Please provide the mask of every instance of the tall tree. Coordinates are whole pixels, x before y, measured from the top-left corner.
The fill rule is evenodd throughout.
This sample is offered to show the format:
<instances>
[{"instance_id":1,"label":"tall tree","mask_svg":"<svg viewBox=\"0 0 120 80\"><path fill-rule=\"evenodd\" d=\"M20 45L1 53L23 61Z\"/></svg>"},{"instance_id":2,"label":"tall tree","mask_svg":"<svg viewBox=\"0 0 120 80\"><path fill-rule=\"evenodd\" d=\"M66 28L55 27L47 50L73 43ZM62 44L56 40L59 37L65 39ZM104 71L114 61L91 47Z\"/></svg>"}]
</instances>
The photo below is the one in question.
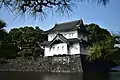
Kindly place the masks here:
<instances>
[{"instance_id":1,"label":"tall tree","mask_svg":"<svg viewBox=\"0 0 120 80\"><path fill-rule=\"evenodd\" d=\"M89 36L89 40L90 44L87 49L89 54L90 54L89 57L89 58L95 60L93 59L102 58L106 58L106 56L108 56L111 52L112 49L114 49L115 40L113 36L109 33L110 32L105 29L100 28L99 25L95 24L88 24L90 25L86 25L86 28L90 34Z\"/></svg>"},{"instance_id":2,"label":"tall tree","mask_svg":"<svg viewBox=\"0 0 120 80\"><path fill-rule=\"evenodd\" d=\"M0 20L0 29L4 29L2 28L6 27L6 23L2 20Z\"/></svg>"},{"instance_id":3,"label":"tall tree","mask_svg":"<svg viewBox=\"0 0 120 80\"><path fill-rule=\"evenodd\" d=\"M109 59L116 62L118 64L120 64L120 33L118 31L118 34L113 34L113 36L115 40L115 44L114 47L116 47L112 50L111 55L108 56Z\"/></svg>"},{"instance_id":4,"label":"tall tree","mask_svg":"<svg viewBox=\"0 0 120 80\"><path fill-rule=\"evenodd\" d=\"M4 40L7 35L7 33L4 28L5 26L6 28L6 23L2 20L0 20L0 42Z\"/></svg>"},{"instance_id":5,"label":"tall tree","mask_svg":"<svg viewBox=\"0 0 120 80\"><path fill-rule=\"evenodd\" d=\"M6 23L2 20L0 20L0 57L15 57L16 55L17 50L17 46L10 43L6 42L6 37L7 39L8 34L5 30L4 27L6 27Z\"/></svg>"}]
</instances>

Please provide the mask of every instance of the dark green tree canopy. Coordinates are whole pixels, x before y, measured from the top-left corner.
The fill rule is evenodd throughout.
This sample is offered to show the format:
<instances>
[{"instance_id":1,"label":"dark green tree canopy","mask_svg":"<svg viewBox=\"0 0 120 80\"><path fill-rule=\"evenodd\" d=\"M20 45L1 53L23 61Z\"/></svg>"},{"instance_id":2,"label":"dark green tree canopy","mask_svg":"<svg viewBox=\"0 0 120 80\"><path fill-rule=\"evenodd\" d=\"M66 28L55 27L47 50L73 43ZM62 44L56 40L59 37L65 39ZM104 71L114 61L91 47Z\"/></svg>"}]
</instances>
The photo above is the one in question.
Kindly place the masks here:
<instances>
[{"instance_id":1,"label":"dark green tree canopy","mask_svg":"<svg viewBox=\"0 0 120 80\"><path fill-rule=\"evenodd\" d=\"M0 20L0 42L4 40L7 35L7 33L4 28L5 26L6 28L6 23L2 20Z\"/></svg>"},{"instance_id":2,"label":"dark green tree canopy","mask_svg":"<svg viewBox=\"0 0 120 80\"><path fill-rule=\"evenodd\" d=\"M0 29L4 29L2 28L6 27L6 23L2 20L0 20Z\"/></svg>"},{"instance_id":3,"label":"dark green tree canopy","mask_svg":"<svg viewBox=\"0 0 120 80\"><path fill-rule=\"evenodd\" d=\"M15 57L16 55L16 53L18 49L16 45L6 42L7 36L8 38L8 34L5 30L4 27L6 27L6 23L2 20L0 20L0 57Z\"/></svg>"},{"instance_id":4,"label":"dark green tree canopy","mask_svg":"<svg viewBox=\"0 0 120 80\"><path fill-rule=\"evenodd\" d=\"M18 53L19 49L16 44L6 43L8 42L3 42L0 46L0 57L13 58L14 56L14 59L17 55L17 51Z\"/></svg>"},{"instance_id":5,"label":"dark green tree canopy","mask_svg":"<svg viewBox=\"0 0 120 80\"><path fill-rule=\"evenodd\" d=\"M106 58L106 55L107 57L110 53L111 55L111 50L115 49L114 48L115 40L113 36L111 35L107 29L100 28L99 25L95 24L88 24L90 25L86 25L85 24L86 28L90 34L89 37L89 42L90 44L87 48L87 50L90 55L89 54L90 59L94 59L92 60L99 58Z\"/></svg>"},{"instance_id":6,"label":"dark green tree canopy","mask_svg":"<svg viewBox=\"0 0 120 80\"><path fill-rule=\"evenodd\" d=\"M91 44L98 42L105 41L107 38L112 37L112 36L108 30L106 29L100 28L99 25L92 23L88 25L85 25L88 32L90 33L89 38L90 43L93 43Z\"/></svg>"},{"instance_id":7,"label":"dark green tree canopy","mask_svg":"<svg viewBox=\"0 0 120 80\"><path fill-rule=\"evenodd\" d=\"M11 44L16 44L21 50L22 51L18 53L23 55L21 56L28 55L26 56L30 55L35 56L37 51L39 51L39 55L42 54L43 54L43 50L40 48L39 43L44 42L42 41L47 40L47 38L46 34L43 33L43 29L42 31L39 27L34 27L36 28L26 26L26 27L15 28L10 30L7 41L13 43Z\"/></svg>"},{"instance_id":8,"label":"dark green tree canopy","mask_svg":"<svg viewBox=\"0 0 120 80\"><path fill-rule=\"evenodd\" d=\"M43 49L40 48L39 44L45 40L47 40L47 38L46 34L43 33L43 29L42 31L38 26L34 28L33 27L29 27L27 26L18 28L14 28L9 31L9 33L6 32L4 28L5 26L6 28L6 23L4 21L0 20L0 57L12 58L18 56L18 55L21 56L36 56L43 55Z\"/></svg>"}]
</instances>

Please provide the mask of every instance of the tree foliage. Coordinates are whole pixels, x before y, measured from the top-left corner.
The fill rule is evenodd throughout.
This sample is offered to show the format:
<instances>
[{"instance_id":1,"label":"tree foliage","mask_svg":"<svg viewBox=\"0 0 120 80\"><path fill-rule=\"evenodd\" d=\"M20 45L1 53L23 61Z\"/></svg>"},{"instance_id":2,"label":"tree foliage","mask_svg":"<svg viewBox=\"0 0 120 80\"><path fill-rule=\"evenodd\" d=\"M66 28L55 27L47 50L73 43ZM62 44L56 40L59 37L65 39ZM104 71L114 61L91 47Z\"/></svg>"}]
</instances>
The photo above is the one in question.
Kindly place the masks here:
<instances>
[{"instance_id":1,"label":"tree foliage","mask_svg":"<svg viewBox=\"0 0 120 80\"><path fill-rule=\"evenodd\" d=\"M36 27L35 29L32 27L26 27L28 26L24 27L16 28L10 30L8 38L8 42L12 42L10 43L15 44L19 47L20 51L18 54L20 56L33 56L42 55L43 54L43 50L40 48L39 43L40 43L47 39L46 35L42 33L44 32L38 28L40 27ZM36 52L39 50L41 52Z\"/></svg>"},{"instance_id":2,"label":"tree foliage","mask_svg":"<svg viewBox=\"0 0 120 80\"><path fill-rule=\"evenodd\" d=\"M90 33L89 38L90 43L94 43L106 40L107 38L112 37L108 30L106 29L100 28L99 25L92 23L93 24L85 25L88 32Z\"/></svg>"},{"instance_id":3,"label":"tree foliage","mask_svg":"<svg viewBox=\"0 0 120 80\"><path fill-rule=\"evenodd\" d=\"M4 28L5 26L6 28L6 23L2 20L0 20L0 42L4 40L5 38L6 35L7 37L7 33Z\"/></svg>"},{"instance_id":4,"label":"tree foliage","mask_svg":"<svg viewBox=\"0 0 120 80\"><path fill-rule=\"evenodd\" d=\"M108 57L109 59L116 62L118 64L120 64L120 33L118 34L113 34L114 40L115 38L115 43L114 47L115 47L111 52L110 56L109 54Z\"/></svg>"},{"instance_id":5,"label":"tree foliage","mask_svg":"<svg viewBox=\"0 0 120 80\"><path fill-rule=\"evenodd\" d=\"M90 44L87 48L88 53L90 54L89 57L89 58L94 60L95 59L101 58L105 59L110 53L111 55L111 50L114 49L115 40L113 36L109 33L110 32L105 29L100 28L98 25L94 24L88 24L90 25L86 25L86 28L90 34L89 37L89 42Z\"/></svg>"},{"instance_id":6,"label":"tree foliage","mask_svg":"<svg viewBox=\"0 0 120 80\"><path fill-rule=\"evenodd\" d=\"M0 20L0 57L15 57L16 55L17 48L16 45L8 43L7 41L6 43L6 39L8 35L9 34L5 31L4 27L6 27L6 23L2 20Z\"/></svg>"},{"instance_id":7,"label":"tree foliage","mask_svg":"<svg viewBox=\"0 0 120 80\"><path fill-rule=\"evenodd\" d=\"M11 57L21 56L25 57L28 56L37 56L44 55L43 53L43 49L40 48L39 44L45 40L47 40L47 38L46 34L43 33L43 29L42 31L39 27L34 27L36 28L25 26L27 27L14 28L9 31L9 33L7 33L4 29L5 26L6 28L6 23L4 21L0 20L0 57L13 58Z\"/></svg>"},{"instance_id":8,"label":"tree foliage","mask_svg":"<svg viewBox=\"0 0 120 80\"><path fill-rule=\"evenodd\" d=\"M17 46L17 45L9 43L3 42L0 46L0 57L13 58L15 58L17 55L17 51L19 50Z\"/></svg>"},{"instance_id":9,"label":"tree foliage","mask_svg":"<svg viewBox=\"0 0 120 80\"><path fill-rule=\"evenodd\" d=\"M4 28L5 26L6 28L6 23L2 20L0 20L0 30Z\"/></svg>"},{"instance_id":10,"label":"tree foliage","mask_svg":"<svg viewBox=\"0 0 120 80\"><path fill-rule=\"evenodd\" d=\"M0 9L1 7L5 7L8 8L11 12L15 13L14 12L18 15L28 14L29 15L33 16L37 16L37 17L41 15L41 14L45 16L50 12L54 13L57 12L62 13L62 14L72 12L73 8L76 4L87 0L1 0L0 3ZM88 0L91 1L95 1L99 4L101 4L105 5L110 1L108 0Z\"/></svg>"}]
</instances>

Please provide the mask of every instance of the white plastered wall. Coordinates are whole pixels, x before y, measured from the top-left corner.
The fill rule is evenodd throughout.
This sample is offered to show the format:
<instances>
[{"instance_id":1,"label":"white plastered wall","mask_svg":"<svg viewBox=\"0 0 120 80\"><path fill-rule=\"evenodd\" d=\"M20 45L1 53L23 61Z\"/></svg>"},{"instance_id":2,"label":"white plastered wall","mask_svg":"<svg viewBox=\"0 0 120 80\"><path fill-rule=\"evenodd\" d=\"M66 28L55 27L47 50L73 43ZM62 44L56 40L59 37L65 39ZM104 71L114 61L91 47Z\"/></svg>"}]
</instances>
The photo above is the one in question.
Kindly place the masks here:
<instances>
[{"instance_id":1,"label":"white plastered wall","mask_svg":"<svg viewBox=\"0 0 120 80\"><path fill-rule=\"evenodd\" d=\"M63 34L63 36L67 38L68 39L74 38L78 38L78 34L76 29L75 31L64 32L60 32L58 33ZM48 34L48 41L52 41L56 35L56 33L52 34Z\"/></svg>"},{"instance_id":2,"label":"white plastered wall","mask_svg":"<svg viewBox=\"0 0 120 80\"><path fill-rule=\"evenodd\" d=\"M71 51L69 51L71 55L76 54L80 54L80 47L79 43L76 43L71 45L69 50Z\"/></svg>"},{"instance_id":3,"label":"white plastered wall","mask_svg":"<svg viewBox=\"0 0 120 80\"><path fill-rule=\"evenodd\" d=\"M56 44L51 47L52 48L48 47L45 47L45 56L50 56L57 55L61 54L60 55L64 54L68 54L67 48L67 44L65 43L59 43L61 44Z\"/></svg>"}]
</instances>

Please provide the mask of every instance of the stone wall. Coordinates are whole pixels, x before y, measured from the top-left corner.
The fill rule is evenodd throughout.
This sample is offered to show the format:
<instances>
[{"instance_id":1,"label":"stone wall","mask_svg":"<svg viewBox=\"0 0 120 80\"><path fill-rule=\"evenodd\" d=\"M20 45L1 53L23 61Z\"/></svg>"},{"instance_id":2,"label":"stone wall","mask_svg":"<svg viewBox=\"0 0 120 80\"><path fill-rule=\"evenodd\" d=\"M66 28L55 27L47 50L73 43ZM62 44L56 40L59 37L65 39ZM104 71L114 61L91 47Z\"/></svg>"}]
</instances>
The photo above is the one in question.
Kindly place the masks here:
<instances>
[{"instance_id":1,"label":"stone wall","mask_svg":"<svg viewBox=\"0 0 120 80\"><path fill-rule=\"evenodd\" d=\"M32 71L47 72L83 72L82 68L80 55L73 55L71 56L63 56L59 57L61 56L47 57L39 57L35 59L33 58L28 59L26 58L18 57L15 59L9 59L5 60L6 62L7 63L2 63L2 61L0 61L1 62L0 65L0 71Z\"/></svg>"}]
</instances>

